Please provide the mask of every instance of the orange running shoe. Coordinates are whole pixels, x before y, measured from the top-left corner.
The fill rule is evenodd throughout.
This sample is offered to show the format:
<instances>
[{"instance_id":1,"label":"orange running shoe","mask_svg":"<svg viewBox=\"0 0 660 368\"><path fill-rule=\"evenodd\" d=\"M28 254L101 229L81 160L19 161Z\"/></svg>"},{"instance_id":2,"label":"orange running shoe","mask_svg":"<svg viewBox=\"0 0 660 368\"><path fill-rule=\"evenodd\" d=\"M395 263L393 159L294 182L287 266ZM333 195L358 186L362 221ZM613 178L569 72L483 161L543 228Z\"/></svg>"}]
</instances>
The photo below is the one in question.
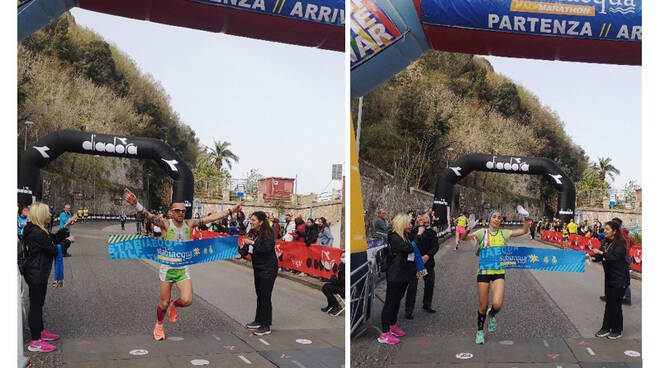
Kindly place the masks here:
<instances>
[{"instance_id":1,"label":"orange running shoe","mask_svg":"<svg viewBox=\"0 0 660 368\"><path fill-rule=\"evenodd\" d=\"M170 304L168 312L168 316L171 323L176 323L178 319L178 313L175 306L173 299L170 299Z\"/></svg>"},{"instance_id":2,"label":"orange running shoe","mask_svg":"<svg viewBox=\"0 0 660 368\"><path fill-rule=\"evenodd\" d=\"M164 329L162 325L159 326L157 323L156 325L153 332L154 339L158 341L160 340L164 340L165 338Z\"/></svg>"}]
</instances>

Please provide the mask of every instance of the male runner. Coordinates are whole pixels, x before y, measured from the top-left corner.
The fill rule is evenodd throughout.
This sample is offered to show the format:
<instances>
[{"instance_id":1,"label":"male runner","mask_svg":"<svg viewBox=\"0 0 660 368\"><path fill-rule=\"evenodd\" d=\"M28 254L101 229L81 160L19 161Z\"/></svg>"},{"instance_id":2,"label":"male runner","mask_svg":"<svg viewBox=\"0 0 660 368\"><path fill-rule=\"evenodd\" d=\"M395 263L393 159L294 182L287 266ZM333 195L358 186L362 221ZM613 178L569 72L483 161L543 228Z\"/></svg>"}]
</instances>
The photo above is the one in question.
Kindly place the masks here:
<instances>
[{"instance_id":1,"label":"male runner","mask_svg":"<svg viewBox=\"0 0 660 368\"><path fill-rule=\"evenodd\" d=\"M157 307L157 322L154 328L153 335L155 340L165 340L163 324L164 316L169 307L168 317L171 323L176 323L178 318L176 307L187 307L192 304L193 290L188 266L180 267L173 267L161 264L159 272L160 284L160 301ZM191 228L207 223L216 221L241 209L241 203L228 210L197 219L184 220L186 209L183 202L173 202L170 211L171 218L167 220L149 212L139 203L135 195L126 187L124 199L135 207L136 211L161 229L165 240L176 241L191 241ZM171 298L172 283L175 283L179 291L180 298L175 301Z\"/></svg>"}]
</instances>

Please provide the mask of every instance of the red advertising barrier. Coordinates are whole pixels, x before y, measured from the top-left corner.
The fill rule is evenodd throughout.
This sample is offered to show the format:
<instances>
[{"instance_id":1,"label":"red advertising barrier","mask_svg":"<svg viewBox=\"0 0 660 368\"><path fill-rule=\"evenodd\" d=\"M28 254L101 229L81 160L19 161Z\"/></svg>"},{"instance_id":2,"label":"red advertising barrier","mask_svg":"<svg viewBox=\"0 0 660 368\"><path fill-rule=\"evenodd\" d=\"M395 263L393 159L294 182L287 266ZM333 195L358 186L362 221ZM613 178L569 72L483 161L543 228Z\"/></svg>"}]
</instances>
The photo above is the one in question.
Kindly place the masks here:
<instances>
[{"instance_id":1,"label":"red advertising barrier","mask_svg":"<svg viewBox=\"0 0 660 368\"><path fill-rule=\"evenodd\" d=\"M601 245L600 241L596 238L589 238L573 234L569 236L569 245L571 249L588 252L587 253L593 256L593 252L588 249L588 246L599 249ZM628 256L632 258L631 269L641 272L642 268L642 246L633 246L629 249ZM554 231L542 230L541 235L542 240L561 245L562 233Z\"/></svg>"},{"instance_id":2,"label":"red advertising barrier","mask_svg":"<svg viewBox=\"0 0 660 368\"><path fill-rule=\"evenodd\" d=\"M632 258L631 269L636 270L640 272L642 271L642 247L640 246L632 246L629 252L629 256Z\"/></svg>"},{"instance_id":3,"label":"red advertising barrier","mask_svg":"<svg viewBox=\"0 0 660 368\"><path fill-rule=\"evenodd\" d=\"M341 260L342 249L327 246L313 245L307 246L302 242L296 242L276 241L275 251L278 259L279 266L285 268L299 271L308 274L328 279L332 276L337 274ZM195 239L203 239L229 235L225 234L201 230L194 230L191 235ZM239 236L239 247L242 242L243 236Z\"/></svg>"}]
</instances>

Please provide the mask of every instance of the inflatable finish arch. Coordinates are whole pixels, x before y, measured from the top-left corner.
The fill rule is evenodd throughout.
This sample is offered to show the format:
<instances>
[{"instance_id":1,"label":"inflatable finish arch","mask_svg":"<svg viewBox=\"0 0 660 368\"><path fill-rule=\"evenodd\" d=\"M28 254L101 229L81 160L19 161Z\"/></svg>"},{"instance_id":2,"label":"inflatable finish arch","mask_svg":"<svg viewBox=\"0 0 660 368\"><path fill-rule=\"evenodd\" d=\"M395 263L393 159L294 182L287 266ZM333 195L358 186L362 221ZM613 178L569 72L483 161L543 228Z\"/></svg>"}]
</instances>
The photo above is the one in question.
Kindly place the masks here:
<instances>
[{"instance_id":1,"label":"inflatable finish arch","mask_svg":"<svg viewBox=\"0 0 660 368\"><path fill-rule=\"evenodd\" d=\"M433 209L439 220L439 234L449 227L450 206L452 201L454 185L473 171L482 171L512 174L519 174L542 175L559 193L557 217L566 222L573 218L575 209L576 190L573 182L559 166L552 160L545 158L498 155L492 155L477 153L473 153L464 156L452 163L442 172L438 178L435 192Z\"/></svg>"},{"instance_id":2,"label":"inflatable finish arch","mask_svg":"<svg viewBox=\"0 0 660 368\"><path fill-rule=\"evenodd\" d=\"M345 48L344 40L345 12L344 0L106 0L19 0L18 15L18 38L19 42L61 16L66 11L74 7L119 16L171 25L270 41L279 42L343 52Z\"/></svg>"},{"instance_id":3,"label":"inflatable finish arch","mask_svg":"<svg viewBox=\"0 0 660 368\"><path fill-rule=\"evenodd\" d=\"M351 98L363 96L398 73L431 49L443 51L537 59L632 65L641 65L642 0L441 0L351 0Z\"/></svg>"},{"instance_id":4,"label":"inflatable finish arch","mask_svg":"<svg viewBox=\"0 0 660 368\"><path fill-rule=\"evenodd\" d=\"M63 153L68 152L125 158L153 159L173 180L172 200L185 203L186 209L186 218L191 218L194 187L194 180L192 171L182 158L168 145L162 141L154 138L123 136L110 135L70 130L60 130L48 134L22 153L19 161L18 184L18 201L21 206L30 204L41 197L41 179L40 170Z\"/></svg>"}]
</instances>

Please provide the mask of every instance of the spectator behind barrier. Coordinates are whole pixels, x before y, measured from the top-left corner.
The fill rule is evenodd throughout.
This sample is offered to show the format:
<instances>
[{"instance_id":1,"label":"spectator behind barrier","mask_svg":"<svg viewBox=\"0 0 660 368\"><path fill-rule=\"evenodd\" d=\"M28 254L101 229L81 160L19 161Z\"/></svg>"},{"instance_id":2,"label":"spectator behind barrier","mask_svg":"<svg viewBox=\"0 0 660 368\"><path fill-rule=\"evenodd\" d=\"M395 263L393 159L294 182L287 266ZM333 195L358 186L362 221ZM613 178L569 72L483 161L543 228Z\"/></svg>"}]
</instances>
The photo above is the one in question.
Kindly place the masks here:
<instances>
[{"instance_id":1,"label":"spectator behind barrier","mask_svg":"<svg viewBox=\"0 0 660 368\"><path fill-rule=\"evenodd\" d=\"M316 222L319 227L319 234L318 239L320 245L329 246L333 246L334 239L328 223L324 217L320 217Z\"/></svg>"}]
</instances>

